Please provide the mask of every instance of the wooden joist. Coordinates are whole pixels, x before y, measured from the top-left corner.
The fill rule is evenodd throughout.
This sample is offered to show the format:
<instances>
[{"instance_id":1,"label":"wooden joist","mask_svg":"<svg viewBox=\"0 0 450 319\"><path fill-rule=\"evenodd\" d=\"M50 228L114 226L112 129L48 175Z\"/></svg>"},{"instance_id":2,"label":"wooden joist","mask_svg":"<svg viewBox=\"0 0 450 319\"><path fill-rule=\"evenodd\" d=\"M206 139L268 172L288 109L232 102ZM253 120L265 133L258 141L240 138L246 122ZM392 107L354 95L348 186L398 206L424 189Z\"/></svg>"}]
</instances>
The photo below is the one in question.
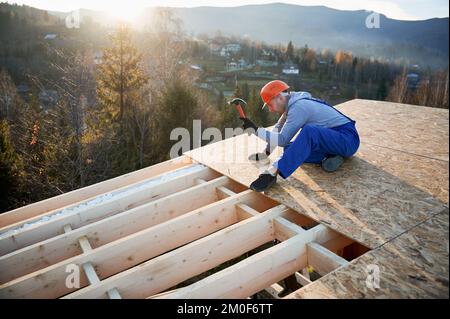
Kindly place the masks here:
<instances>
[{"instance_id":1,"label":"wooden joist","mask_svg":"<svg viewBox=\"0 0 450 319\"><path fill-rule=\"evenodd\" d=\"M58 297L70 292L72 290L66 287L63 281L54 280L51 289L45 289L46 285L55 278L63 278L67 265L75 264L79 266L89 261L96 265L97 272L100 278L105 278L182 245L202 237L237 222L237 215L235 209L237 203L254 200L259 195L248 190L178 217L166 222L125 237L87 253L73 257L33 273L17 279L0 286L0 297L38 297L51 298ZM41 281L36 281L35 278L46 278Z\"/></svg>"},{"instance_id":2,"label":"wooden joist","mask_svg":"<svg viewBox=\"0 0 450 319\"><path fill-rule=\"evenodd\" d=\"M312 281L298 272L310 264L321 276L348 263L334 253L354 242L264 195L257 193L205 166L178 159L163 163L153 169L145 169L115 181L116 187L108 181L98 184L99 190L88 189L59 197L60 201L44 201L16 211L2 220L4 226L0 230L0 298L108 298L112 299L131 298L245 298L264 289L277 299L283 287L277 283L293 273L301 285L307 285ZM187 287L167 291L177 285L274 240L281 242ZM79 268L79 284L74 287L67 284L68 271L72 267ZM28 227L20 227L28 223L35 223ZM54 215L65 209L64 214ZM94 201L101 196L102 200Z\"/></svg>"},{"instance_id":3,"label":"wooden joist","mask_svg":"<svg viewBox=\"0 0 450 319\"><path fill-rule=\"evenodd\" d=\"M316 243L309 243L307 246L307 253L308 263L316 272L322 276L340 267L348 265L348 261L332 252L324 247Z\"/></svg>"},{"instance_id":4,"label":"wooden joist","mask_svg":"<svg viewBox=\"0 0 450 319\"><path fill-rule=\"evenodd\" d=\"M0 214L0 232L6 229L4 227L12 226L26 220L46 213L96 196L150 178L191 164L192 160L188 156L184 156L167 161L111 179L76 190L22 207L16 209L11 211Z\"/></svg>"},{"instance_id":5,"label":"wooden joist","mask_svg":"<svg viewBox=\"0 0 450 319\"><path fill-rule=\"evenodd\" d=\"M190 298L194 299L199 298L245 298L259 291L307 266L306 244L313 241L324 242L340 236L340 235L322 225L318 225L298 235L292 237L270 248L256 254L226 269L212 275L191 285L178 290L172 294L161 296L161 298Z\"/></svg>"},{"instance_id":6,"label":"wooden joist","mask_svg":"<svg viewBox=\"0 0 450 319\"><path fill-rule=\"evenodd\" d=\"M288 239L292 237L303 233L306 232L305 230L296 224L293 223L289 221L282 217L279 217L274 219L274 225L276 237L279 241L283 241Z\"/></svg>"},{"instance_id":7,"label":"wooden joist","mask_svg":"<svg viewBox=\"0 0 450 319\"><path fill-rule=\"evenodd\" d=\"M259 215L260 212L254 208L257 208L260 210L265 210L271 207L278 206L277 203L263 196L260 196L257 201L252 202L250 206L246 204L240 204L236 205L236 209L237 215L239 220L241 220L253 217ZM226 187L217 187L217 193L219 198L224 198L235 195L235 192ZM283 214L287 212L287 210L283 210Z\"/></svg>"},{"instance_id":8,"label":"wooden joist","mask_svg":"<svg viewBox=\"0 0 450 319\"><path fill-rule=\"evenodd\" d=\"M269 293L273 298L278 299L279 299L279 295L284 289L282 286L277 283L275 283L265 289L265 291Z\"/></svg>"},{"instance_id":9,"label":"wooden joist","mask_svg":"<svg viewBox=\"0 0 450 319\"><path fill-rule=\"evenodd\" d=\"M67 298L103 298L106 290L116 286L124 298L143 298L157 294L185 280L204 272L274 239L274 233L271 219L283 212L286 209L282 206L273 208L253 218L247 219L194 242L153 259L137 267L108 278L97 285L87 287L71 294Z\"/></svg>"},{"instance_id":10,"label":"wooden joist","mask_svg":"<svg viewBox=\"0 0 450 319\"><path fill-rule=\"evenodd\" d=\"M299 272L295 272L295 276L297 281L300 285L305 286L311 283L311 281L310 279Z\"/></svg>"},{"instance_id":11,"label":"wooden joist","mask_svg":"<svg viewBox=\"0 0 450 319\"><path fill-rule=\"evenodd\" d=\"M21 228L16 232L9 231L5 234L0 235L0 256L13 251L53 237L63 233L63 226L69 224L75 229L142 204L188 188L193 186L197 178L211 179L217 177L218 174L206 167L200 166L192 172L188 170L184 173L181 172L172 178L158 182L152 183L151 180L146 184L133 189L122 192L115 191L116 195L107 196L97 204L94 200L93 204L81 203L73 206L73 210L61 215L25 228Z\"/></svg>"},{"instance_id":12,"label":"wooden joist","mask_svg":"<svg viewBox=\"0 0 450 319\"><path fill-rule=\"evenodd\" d=\"M96 222L21 249L0 257L0 284L46 267L82 253L78 244L78 238L85 236L92 239L93 246L98 247L179 216L186 213L217 201L216 188L222 186L230 186L233 182L226 177L222 176L200 185L195 186L149 203L137 207L120 214L114 215Z\"/></svg>"},{"instance_id":13,"label":"wooden joist","mask_svg":"<svg viewBox=\"0 0 450 319\"><path fill-rule=\"evenodd\" d=\"M90 285L100 282L100 280L91 262L87 262L82 265L82 266L86 276L88 279ZM78 241L83 253L86 253L92 251L92 248L86 236L82 236ZM112 299L121 299L121 297L119 293L116 288L111 288L107 293L109 298ZM66 225L65 227L64 225L64 230L66 233L71 231L72 229L70 225Z\"/></svg>"}]
</instances>

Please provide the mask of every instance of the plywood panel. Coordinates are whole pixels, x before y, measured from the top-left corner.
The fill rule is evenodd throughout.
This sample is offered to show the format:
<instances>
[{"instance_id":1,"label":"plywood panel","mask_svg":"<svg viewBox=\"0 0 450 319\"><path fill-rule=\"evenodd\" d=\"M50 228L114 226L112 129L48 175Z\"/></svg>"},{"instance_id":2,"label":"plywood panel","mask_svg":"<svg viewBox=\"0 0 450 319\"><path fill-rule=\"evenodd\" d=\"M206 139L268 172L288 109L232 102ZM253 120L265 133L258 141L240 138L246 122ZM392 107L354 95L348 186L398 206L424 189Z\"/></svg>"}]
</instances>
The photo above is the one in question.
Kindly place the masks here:
<instances>
[{"instance_id":1,"label":"plywood panel","mask_svg":"<svg viewBox=\"0 0 450 319\"><path fill-rule=\"evenodd\" d=\"M363 143L358 150L358 156L362 158L369 163L383 170L388 173L397 177L408 184L413 186L427 193L448 205L449 201L449 173L448 162L431 158L427 158L413 155Z\"/></svg>"},{"instance_id":2,"label":"plywood panel","mask_svg":"<svg viewBox=\"0 0 450 319\"><path fill-rule=\"evenodd\" d=\"M348 266L339 269L329 274L288 296L288 298L449 298L449 219L448 210L437 215L381 247L365 254L351 262ZM374 265L379 267L379 288L365 284L368 274L367 270Z\"/></svg>"},{"instance_id":3,"label":"plywood panel","mask_svg":"<svg viewBox=\"0 0 450 319\"><path fill-rule=\"evenodd\" d=\"M432 158L444 160L448 162L449 152L449 110L412 105L368 100L356 99L341 104L337 106L340 111L354 119L357 123L357 128L360 134L361 139L368 143Z\"/></svg>"},{"instance_id":4,"label":"plywood panel","mask_svg":"<svg viewBox=\"0 0 450 319\"><path fill-rule=\"evenodd\" d=\"M286 180L279 178L277 185L266 192L267 196L317 221L326 225L368 247L374 248L392 239L443 209L445 204L432 196L428 191L423 190L404 178L393 175L383 164L371 163L362 156L375 156L381 162L389 160L394 151L370 151L362 145L362 153L347 160L339 170L331 174L324 172L318 165L305 164ZM254 136L241 135L234 138L211 144L187 153L192 158L247 186L268 166L257 165L248 161L246 156L257 149L256 145L258 139ZM409 160L416 162L411 164L412 170L416 167L421 173L427 169L420 169L423 157L408 155ZM442 168L435 173L448 174L448 168ZM399 154L398 165L402 167L402 159ZM393 165L390 171L395 172L397 165ZM434 184L438 187L446 188L441 184ZM427 173L430 178L434 177Z\"/></svg>"}]
</instances>

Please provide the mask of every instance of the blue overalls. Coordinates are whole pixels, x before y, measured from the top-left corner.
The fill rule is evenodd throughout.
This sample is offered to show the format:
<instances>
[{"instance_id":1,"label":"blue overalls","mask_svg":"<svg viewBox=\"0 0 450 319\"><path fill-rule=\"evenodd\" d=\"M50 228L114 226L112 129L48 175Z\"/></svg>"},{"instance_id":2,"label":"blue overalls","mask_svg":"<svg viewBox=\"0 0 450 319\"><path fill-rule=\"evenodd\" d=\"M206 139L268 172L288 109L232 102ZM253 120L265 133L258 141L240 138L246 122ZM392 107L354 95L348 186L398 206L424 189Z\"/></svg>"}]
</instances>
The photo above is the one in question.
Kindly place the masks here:
<instances>
[{"instance_id":1,"label":"blue overalls","mask_svg":"<svg viewBox=\"0 0 450 319\"><path fill-rule=\"evenodd\" d=\"M280 176L287 178L303 163L320 163L326 157L335 155L339 155L343 157L349 157L356 153L359 147L360 143L359 135L355 126L356 122L333 107L322 100L314 98L304 98L307 100L315 101L331 107L351 121L349 123L331 128L326 128L315 125L307 124L303 126L295 140L284 147L284 152L277 164Z\"/></svg>"}]
</instances>

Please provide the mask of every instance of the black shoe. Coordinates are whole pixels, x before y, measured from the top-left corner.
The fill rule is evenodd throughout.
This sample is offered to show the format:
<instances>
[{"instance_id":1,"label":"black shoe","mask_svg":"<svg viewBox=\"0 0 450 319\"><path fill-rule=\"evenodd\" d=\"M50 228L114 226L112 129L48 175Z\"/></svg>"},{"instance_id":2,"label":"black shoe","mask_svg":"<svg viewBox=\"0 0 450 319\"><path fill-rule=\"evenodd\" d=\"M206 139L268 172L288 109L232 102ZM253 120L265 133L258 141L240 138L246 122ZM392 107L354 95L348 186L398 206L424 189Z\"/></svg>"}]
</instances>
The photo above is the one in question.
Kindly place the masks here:
<instances>
[{"instance_id":1,"label":"black shoe","mask_svg":"<svg viewBox=\"0 0 450 319\"><path fill-rule=\"evenodd\" d=\"M251 189L258 192L262 192L268 189L276 183L276 174L275 176L270 174L271 173L264 173L259 175L258 179L257 179L251 183L250 187Z\"/></svg>"},{"instance_id":2,"label":"black shoe","mask_svg":"<svg viewBox=\"0 0 450 319\"><path fill-rule=\"evenodd\" d=\"M344 158L342 156L338 155L334 156L332 156L324 158L321 163L321 167L326 171L329 172L333 172L337 170L342 164L344 162Z\"/></svg>"}]
</instances>

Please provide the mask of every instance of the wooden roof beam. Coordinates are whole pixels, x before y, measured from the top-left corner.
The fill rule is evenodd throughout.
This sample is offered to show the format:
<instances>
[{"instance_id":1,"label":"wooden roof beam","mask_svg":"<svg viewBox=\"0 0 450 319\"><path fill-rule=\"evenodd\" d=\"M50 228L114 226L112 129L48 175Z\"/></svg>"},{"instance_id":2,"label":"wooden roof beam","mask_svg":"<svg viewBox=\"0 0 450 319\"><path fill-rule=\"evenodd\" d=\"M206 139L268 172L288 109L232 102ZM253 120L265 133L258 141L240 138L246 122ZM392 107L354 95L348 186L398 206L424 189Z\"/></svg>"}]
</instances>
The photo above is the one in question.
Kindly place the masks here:
<instances>
[{"instance_id":1,"label":"wooden roof beam","mask_svg":"<svg viewBox=\"0 0 450 319\"><path fill-rule=\"evenodd\" d=\"M349 262L343 258L335 254L317 243L312 242L312 243L307 244L307 253L308 263L319 275L323 276L336 269L345 266L349 264Z\"/></svg>"},{"instance_id":2,"label":"wooden roof beam","mask_svg":"<svg viewBox=\"0 0 450 319\"><path fill-rule=\"evenodd\" d=\"M212 180L165 197L129 210L125 212L111 216L96 222L32 245L0 257L0 284L46 267L50 265L75 256L81 253L78 243L78 238L85 236L91 239L94 247L98 247L179 216L217 201L216 187L228 186L234 182L224 176Z\"/></svg>"},{"instance_id":3,"label":"wooden roof beam","mask_svg":"<svg viewBox=\"0 0 450 319\"><path fill-rule=\"evenodd\" d=\"M282 205L264 212L253 218L247 219L189 244L153 259L145 263L109 278L96 285L90 286L70 294L66 298L101 298L105 296L105 291L115 286L124 298L142 298L157 294L185 280L202 273L274 239L274 235L272 223L272 218L283 212L286 208ZM234 197L231 197L223 200L229 200ZM249 190L250 194L256 194Z\"/></svg>"},{"instance_id":4,"label":"wooden roof beam","mask_svg":"<svg viewBox=\"0 0 450 319\"><path fill-rule=\"evenodd\" d=\"M70 211L60 216L43 221L29 227L17 229L17 232L9 232L0 236L0 256L13 251L58 235L63 233L63 226L69 224L75 229L109 216L119 213L140 205L163 197L188 188L194 186L196 178L212 179L220 175L209 168L199 166L199 168L192 172L188 170L184 174L180 169L180 174L171 179L153 183L149 180L149 184L129 190L125 190L124 195L119 194L108 197L98 203L94 202L88 202L91 204L79 203L73 206L75 211Z\"/></svg>"},{"instance_id":5,"label":"wooden roof beam","mask_svg":"<svg viewBox=\"0 0 450 319\"><path fill-rule=\"evenodd\" d=\"M78 256L73 257L0 286L0 297L6 298L54 298L69 293L74 290L66 287L63 279L66 275L65 271L68 264L82 265L87 262L91 262L95 267L100 278L105 278L180 246L195 240L238 222L235 205L258 196L258 194L248 190L165 222L131 235Z\"/></svg>"},{"instance_id":6,"label":"wooden roof beam","mask_svg":"<svg viewBox=\"0 0 450 319\"><path fill-rule=\"evenodd\" d=\"M312 241L325 242L341 235L322 225L319 225L308 230L301 234L296 235L272 247L254 255L226 269L216 273L187 287L182 288L171 294L166 294L160 298L176 298L183 299L190 298L194 299L199 298L245 298L259 291L307 266L307 256L306 245Z\"/></svg>"},{"instance_id":7,"label":"wooden roof beam","mask_svg":"<svg viewBox=\"0 0 450 319\"><path fill-rule=\"evenodd\" d=\"M154 165L98 183L44 200L0 214L0 231L2 231L7 227L48 212L106 193L121 187L127 186L150 178L188 165L192 163L192 159L186 156L182 156L177 158Z\"/></svg>"}]
</instances>

